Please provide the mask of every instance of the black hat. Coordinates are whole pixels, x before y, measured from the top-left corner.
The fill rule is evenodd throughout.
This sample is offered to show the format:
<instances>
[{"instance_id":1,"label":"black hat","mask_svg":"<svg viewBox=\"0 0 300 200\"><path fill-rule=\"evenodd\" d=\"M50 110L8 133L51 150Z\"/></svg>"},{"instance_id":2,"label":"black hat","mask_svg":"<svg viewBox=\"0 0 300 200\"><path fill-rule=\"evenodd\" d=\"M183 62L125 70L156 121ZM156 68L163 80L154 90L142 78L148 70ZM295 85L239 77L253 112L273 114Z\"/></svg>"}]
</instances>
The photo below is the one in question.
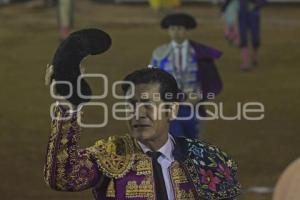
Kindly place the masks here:
<instances>
[{"instance_id":1,"label":"black hat","mask_svg":"<svg viewBox=\"0 0 300 200\"><path fill-rule=\"evenodd\" d=\"M84 29L73 33L66 39L62 42L56 51L52 62L53 68L53 74L52 78L56 81L66 81L71 83L73 87L72 96L66 100L70 101L74 105L89 101L91 99L80 97L77 92L77 78L81 75L80 68L80 63L85 56L92 55L101 54L109 49L111 45L111 39L109 35L103 31L98 29ZM64 84L57 84L55 88L58 94L64 96L70 94L70 89L68 85ZM92 94L91 90L87 82L83 78L80 83L81 90L81 94L88 96Z\"/></svg>"},{"instance_id":2,"label":"black hat","mask_svg":"<svg viewBox=\"0 0 300 200\"><path fill-rule=\"evenodd\" d=\"M161 22L161 27L164 29L166 29L173 25L174 26L183 26L187 29L192 29L196 28L197 24L195 18L190 15L183 13L176 13L174 14L170 14L164 17Z\"/></svg>"}]
</instances>

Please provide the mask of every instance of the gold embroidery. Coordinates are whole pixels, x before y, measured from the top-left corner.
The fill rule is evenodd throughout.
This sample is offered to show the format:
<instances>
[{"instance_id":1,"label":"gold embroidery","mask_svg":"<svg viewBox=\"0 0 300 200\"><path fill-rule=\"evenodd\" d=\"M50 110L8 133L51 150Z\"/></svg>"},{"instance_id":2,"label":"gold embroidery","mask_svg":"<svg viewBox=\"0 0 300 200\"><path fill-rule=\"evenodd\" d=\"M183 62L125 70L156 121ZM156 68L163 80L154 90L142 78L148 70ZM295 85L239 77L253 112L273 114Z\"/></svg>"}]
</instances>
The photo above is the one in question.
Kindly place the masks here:
<instances>
[{"instance_id":1,"label":"gold embroidery","mask_svg":"<svg viewBox=\"0 0 300 200\"><path fill-rule=\"evenodd\" d=\"M126 186L126 196L129 197L135 197L138 193L138 186L136 182L134 181L128 181L127 185Z\"/></svg>"},{"instance_id":2,"label":"gold embroidery","mask_svg":"<svg viewBox=\"0 0 300 200\"><path fill-rule=\"evenodd\" d=\"M184 190L179 190L181 189L177 190L176 191L176 199L183 200L194 200L194 198L193 194L191 190L188 190L187 192Z\"/></svg>"},{"instance_id":3,"label":"gold embroidery","mask_svg":"<svg viewBox=\"0 0 300 200\"><path fill-rule=\"evenodd\" d=\"M45 179L46 184L49 186L50 186L51 178L51 170L53 163L53 155L55 152L55 148L54 144L56 137L58 133L58 122L56 121L51 123L51 133L49 139L47 153L46 163L44 167ZM55 108L54 113L56 113L56 116L60 116L61 114L58 108Z\"/></svg>"},{"instance_id":4,"label":"gold embroidery","mask_svg":"<svg viewBox=\"0 0 300 200\"><path fill-rule=\"evenodd\" d=\"M152 167L150 159L144 158L146 159L140 160L138 161L136 165L136 174L139 175L148 175L152 173Z\"/></svg>"},{"instance_id":5,"label":"gold embroidery","mask_svg":"<svg viewBox=\"0 0 300 200\"><path fill-rule=\"evenodd\" d=\"M143 180L139 185L136 181L128 181L127 185L126 186L126 197L133 198L144 197L153 198L154 194L153 189L153 185L151 181L146 179L147 180Z\"/></svg>"},{"instance_id":6,"label":"gold embroidery","mask_svg":"<svg viewBox=\"0 0 300 200\"><path fill-rule=\"evenodd\" d=\"M178 162L176 162L172 165L171 170L171 175L175 184L184 183L188 182L188 181L183 169L180 166Z\"/></svg>"},{"instance_id":7,"label":"gold embroidery","mask_svg":"<svg viewBox=\"0 0 300 200\"><path fill-rule=\"evenodd\" d=\"M73 119L65 121L60 121L57 123L62 123L62 128L59 130L59 126L57 131L61 131L61 136L59 148L57 156L57 170L58 172L56 177L57 181L57 187L63 190L68 187L68 186L71 182L71 180L75 180L77 184L73 186L72 190L76 190L80 188L82 181L83 183L82 178L78 176L80 167L83 165L82 160L78 160L80 161L76 164L74 163L78 157L76 150L77 149L77 145L73 145L67 146L68 142L75 143L77 142L77 137L76 133L79 133L79 128L77 124L76 120ZM69 158L70 162L74 168L71 171L69 175L66 175L65 167L67 162ZM75 134L69 140L68 135L69 134L65 134L70 132L71 127L72 127Z\"/></svg>"},{"instance_id":8,"label":"gold embroidery","mask_svg":"<svg viewBox=\"0 0 300 200\"><path fill-rule=\"evenodd\" d=\"M76 115L73 115L70 120L53 120L51 124L51 133L48 145L47 159L45 169L45 179L48 185L55 188L59 190L76 191L89 187L90 182L96 176L93 164L90 160L88 149L82 152L78 151L77 143L79 135L80 129L76 121ZM56 116L58 118L64 115L64 111L63 111L57 106L54 111ZM66 166L68 162L70 166L66 172Z\"/></svg>"},{"instance_id":9,"label":"gold embroidery","mask_svg":"<svg viewBox=\"0 0 300 200\"><path fill-rule=\"evenodd\" d=\"M103 173L109 177L114 178L120 178L124 176L132 167L134 160L134 147L132 138L128 135L121 137L109 137L108 141L102 140L98 141L94 146L89 149L94 155L96 157L98 166Z\"/></svg>"},{"instance_id":10,"label":"gold embroidery","mask_svg":"<svg viewBox=\"0 0 300 200\"><path fill-rule=\"evenodd\" d=\"M64 150L60 152L57 156L57 160L60 162L61 162L65 161L68 157L69 156L66 150Z\"/></svg>"},{"instance_id":11,"label":"gold embroidery","mask_svg":"<svg viewBox=\"0 0 300 200\"><path fill-rule=\"evenodd\" d=\"M67 138L64 138L61 140L61 144L64 145L68 143L68 139Z\"/></svg>"},{"instance_id":12,"label":"gold embroidery","mask_svg":"<svg viewBox=\"0 0 300 200\"><path fill-rule=\"evenodd\" d=\"M107 197L115 197L115 193L114 182L111 180L109 183L107 191Z\"/></svg>"},{"instance_id":13,"label":"gold embroidery","mask_svg":"<svg viewBox=\"0 0 300 200\"><path fill-rule=\"evenodd\" d=\"M177 161L176 161L174 162L173 162L170 168L171 180L173 187L175 195L175 199L182 200L195 200L194 195L191 189L187 191L183 189L181 189L180 185L185 183L189 183L188 179L187 178L183 169Z\"/></svg>"}]
</instances>

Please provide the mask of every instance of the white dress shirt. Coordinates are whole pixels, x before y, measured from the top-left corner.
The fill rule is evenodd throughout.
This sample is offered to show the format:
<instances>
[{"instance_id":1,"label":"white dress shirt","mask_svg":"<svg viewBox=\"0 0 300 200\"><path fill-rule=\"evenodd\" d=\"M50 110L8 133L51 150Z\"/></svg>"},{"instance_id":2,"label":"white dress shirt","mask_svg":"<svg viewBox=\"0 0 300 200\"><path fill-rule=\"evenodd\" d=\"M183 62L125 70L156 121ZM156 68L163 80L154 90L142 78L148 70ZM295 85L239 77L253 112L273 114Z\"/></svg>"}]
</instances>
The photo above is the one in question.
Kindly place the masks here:
<instances>
[{"instance_id":1,"label":"white dress shirt","mask_svg":"<svg viewBox=\"0 0 300 200\"><path fill-rule=\"evenodd\" d=\"M185 40L183 43L179 44L174 41L171 42L171 44L174 50L174 54L175 58L174 63L175 67L179 70L185 70L187 66L187 62L188 50L189 44L188 40ZM180 57L180 53L181 55L181 60Z\"/></svg>"},{"instance_id":2,"label":"white dress shirt","mask_svg":"<svg viewBox=\"0 0 300 200\"><path fill-rule=\"evenodd\" d=\"M168 198L170 200L174 200L174 193L171 181L169 170L170 167L172 162L174 161L173 151L175 142L173 137L169 134L169 136L167 142L158 150L162 155L158 158L158 162L161 166L165 184L167 192ZM144 153L146 153L149 151L153 151L145 145L140 142L138 142Z\"/></svg>"}]
</instances>

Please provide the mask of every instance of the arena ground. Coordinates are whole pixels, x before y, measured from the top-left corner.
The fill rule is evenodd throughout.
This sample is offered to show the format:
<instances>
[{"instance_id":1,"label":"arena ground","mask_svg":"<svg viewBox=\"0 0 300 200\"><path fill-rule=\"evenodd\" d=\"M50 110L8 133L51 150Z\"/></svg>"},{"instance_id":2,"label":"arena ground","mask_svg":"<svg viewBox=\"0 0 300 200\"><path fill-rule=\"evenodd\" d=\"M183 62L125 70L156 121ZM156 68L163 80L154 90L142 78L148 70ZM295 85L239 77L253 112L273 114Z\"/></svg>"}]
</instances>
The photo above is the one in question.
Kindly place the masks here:
<instances>
[{"instance_id":1,"label":"arena ground","mask_svg":"<svg viewBox=\"0 0 300 200\"><path fill-rule=\"evenodd\" d=\"M299 78L300 33L299 6L269 6L264 9L262 22L263 42L260 65L252 71L247 73L239 71L239 51L227 44L222 35L222 25L217 7L205 5L188 5L181 9L197 17L199 27L190 34L193 39L219 48L225 53L217 63L224 82L224 91L215 101L224 103L224 112L228 115L235 114L237 102L259 101L265 105L265 119L258 121L237 120L233 121L219 120L206 122L203 137L206 141L217 145L231 154L239 162L239 177L244 188L259 186L273 187L283 169L300 155L299 116L300 111L299 98L300 83ZM0 63L1 84L0 141L0 170L1 174L0 195L2 200L61 200L92 199L90 191L75 193L66 193L51 191L43 181L43 166L49 131L49 106L54 101L50 98L48 88L44 86L43 79L45 68L50 61L59 42L56 21L55 9L33 9L20 4L0 8ZM75 28L98 27L110 33L113 39L113 45L110 51L103 55L88 58L83 64L88 72L96 72L108 75L110 82L118 80L131 71L146 66L154 47L168 40L166 33L158 26L160 16L154 13L145 5L112 5L94 4L89 1L77 1L76 10ZM81 147L92 145L96 139L127 132L125 123L113 120L110 116L109 126L99 129L85 129L82 134ZM271 194L244 193L240 200L271 200ZM101 112L87 111L86 120L90 122L97 117L101 119ZM109 97L103 100L110 105L116 100ZM101 87L92 79L94 92Z\"/></svg>"}]
</instances>

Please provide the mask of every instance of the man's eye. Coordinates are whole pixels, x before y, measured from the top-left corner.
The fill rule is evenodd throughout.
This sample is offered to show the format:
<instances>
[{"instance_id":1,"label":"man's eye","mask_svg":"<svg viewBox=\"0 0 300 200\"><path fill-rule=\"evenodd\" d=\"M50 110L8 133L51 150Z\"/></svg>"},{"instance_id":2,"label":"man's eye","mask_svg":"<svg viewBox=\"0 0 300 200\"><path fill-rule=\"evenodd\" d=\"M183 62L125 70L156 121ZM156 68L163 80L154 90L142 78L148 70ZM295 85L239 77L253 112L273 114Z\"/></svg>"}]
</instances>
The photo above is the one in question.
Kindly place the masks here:
<instances>
[{"instance_id":1,"label":"man's eye","mask_svg":"<svg viewBox=\"0 0 300 200\"><path fill-rule=\"evenodd\" d=\"M130 101L127 103L134 107L136 106L137 102L135 101ZM129 106L129 105L128 104L128 106Z\"/></svg>"},{"instance_id":2,"label":"man's eye","mask_svg":"<svg viewBox=\"0 0 300 200\"><path fill-rule=\"evenodd\" d=\"M138 108L136 107L141 108L142 107L148 110L152 109L156 106L155 105L154 103L145 102L147 103L141 102L143 103L136 103L134 106L134 108Z\"/></svg>"},{"instance_id":3,"label":"man's eye","mask_svg":"<svg viewBox=\"0 0 300 200\"><path fill-rule=\"evenodd\" d=\"M151 109L152 107L152 105L145 105L146 110L147 109Z\"/></svg>"},{"instance_id":4,"label":"man's eye","mask_svg":"<svg viewBox=\"0 0 300 200\"><path fill-rule=\"evenodd\" d=\"M133 103L131 104L134 109L136 109L138 105L138 103Z\"/></svg>"},{"instance_id":5,"label":"man's eye","mask_svg":"<svg viewBox=\"0 0 300 200\"><path fill-rule=\"evenodd\" d=\"M131 104L126 104L125 107L125 109L130 109L134 106Z\"/></svg>"}]
</instances>

